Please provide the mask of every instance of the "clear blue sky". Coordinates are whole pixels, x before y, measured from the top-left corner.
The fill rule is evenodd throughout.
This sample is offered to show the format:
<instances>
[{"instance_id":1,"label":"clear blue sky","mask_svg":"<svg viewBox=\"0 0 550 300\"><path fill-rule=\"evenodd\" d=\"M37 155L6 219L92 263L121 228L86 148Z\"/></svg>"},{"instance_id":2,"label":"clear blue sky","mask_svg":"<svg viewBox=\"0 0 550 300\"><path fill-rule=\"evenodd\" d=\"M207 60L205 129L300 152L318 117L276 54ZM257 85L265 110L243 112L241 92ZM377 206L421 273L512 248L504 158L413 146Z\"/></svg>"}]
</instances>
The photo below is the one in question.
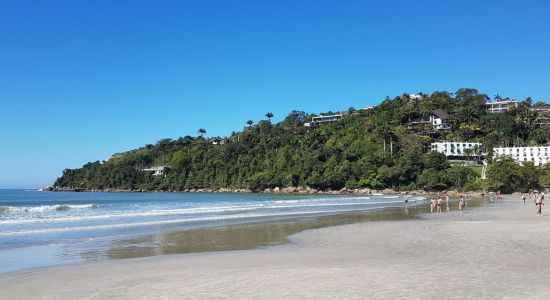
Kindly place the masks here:
<instances>
[{"instance_id":1,"label":"clear blue sky","mask_svg":"<svg viewBox=\"0 0 550 300\"><path fill-rule=\"evenodd\" d=\"M40 187L51 184L64 168L80 167L85 162L105 159L114 153L131 149L165 138L194 135L199 127L205 127L208 136L226 135L242 128L247 119L260 120L267 111L274 112L276 122L294 108L313 113L370 105L406 92L454 91L461 87L475 87L486 94L550 100L550 27L547 21L550 9L547 1L210 1L22 1L0 2L0 188Z\"/></svg>"}]
</instances>

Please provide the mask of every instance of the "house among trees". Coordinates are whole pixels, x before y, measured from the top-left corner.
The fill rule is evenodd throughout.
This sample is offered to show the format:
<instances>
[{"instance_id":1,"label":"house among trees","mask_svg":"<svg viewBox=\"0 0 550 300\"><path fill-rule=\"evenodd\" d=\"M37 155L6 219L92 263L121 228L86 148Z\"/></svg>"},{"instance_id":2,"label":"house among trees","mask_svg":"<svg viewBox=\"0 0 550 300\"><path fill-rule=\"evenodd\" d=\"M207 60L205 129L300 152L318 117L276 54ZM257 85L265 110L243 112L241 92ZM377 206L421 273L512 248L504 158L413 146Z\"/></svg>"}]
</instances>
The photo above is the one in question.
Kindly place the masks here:
<instances>
[{"instance_id":1,"label":"house among trees","mask_svg":"<svg viewBox=\"0 0 550 300\"><path fill-rule=\"evenodd\" d=\"M212 145L223 145L227 143L226 139L217 138L213 138L211 141Z\"/></svg>"},{"instance_id":2,"label":"house among trees","mask_svg":"<svg viewBox=\"0 0 550 300\"><path fill-rule=\"evenodd\" d=\"M550 125L550 104L542 103L538 103L534 106L528 108L531 113L535 113L536 118L535 116L534 124L538 126L541 126Z\"/></svg>"},{"instance_id":3,"label":"house among trees","mask_svg":"<svg viewBox=\"0 0 550 300\"><path fill-rule=\"evenodd\" d=\"M424 97L424 95L420 93L418 94L409 94L409 98L411 99L418 100L422 100Z\"/></svg>"},{"instance_id":4,"label":"house among trees","mask_svg":"<svg viewBox=\"0 0 550 300\"><path fill-rule=\"evenodd\" d=\"M168 166L151 166L141 169L142 172L153 172L152 176L164 176L165 174L165 170L168 169Z\"/></svg>"},{"instance_id":5,"label":"house among trees","mask_svg":"<svg viewBox=\"0 0 550 300\"><path fill-rule=\"evenodd\" d=\"M448 158L457 158L462 159L481 155L481 150L482 144L473 142L451 142L446 141L442 142L437 142L431 143L431 151L438 152L444 154Z\"/></svg>"},{"instance_id":6,"label":"house among trees","mask_svg":"<svg viewBox=\"0 0 550 300\"><path fill-rule=\"evenodd\" d=\"M519 106L520 102L516 100L500 99L498 100L493 102L489 102L485 103L485 107L487 112L490 113L501 113L506 112L513 108L517 108Z\"/></svg>"},{"instance_id":7,"label":"house among trees","mask_svg":"<svg viewBox=\"0 0 550 300\"><path fill-rule=\"evenodd\" d=\"M407 128L421 134L424 133L439 133L450 132L452 128L448 121L449 121L449 115L444 110L438 109L429 114L413 120L407 123Z\"/></svg>"},{"instance_id":8,"label":"house among trees","mask_svg":"<svg viewBox=\"0 0 550 300\"><path fill-rule=\"evenodd\" d=\"M312 118L311 122L308 122L304 124L304 126L309 127L317 127L337 122L342 119L342 114L334 114L332 115L328 115L312 117Z\"/></svg>"}]
</instances>

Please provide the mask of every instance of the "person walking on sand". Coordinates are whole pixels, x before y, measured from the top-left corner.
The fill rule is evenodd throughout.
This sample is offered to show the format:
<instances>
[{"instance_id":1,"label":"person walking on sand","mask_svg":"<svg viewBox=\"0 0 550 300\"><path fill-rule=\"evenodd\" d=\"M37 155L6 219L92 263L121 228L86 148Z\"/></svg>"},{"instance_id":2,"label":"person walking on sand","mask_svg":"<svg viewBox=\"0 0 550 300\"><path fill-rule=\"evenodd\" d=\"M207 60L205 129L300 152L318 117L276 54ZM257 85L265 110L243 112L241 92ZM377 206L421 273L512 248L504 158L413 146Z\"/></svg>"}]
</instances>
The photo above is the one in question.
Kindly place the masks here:
<instances>
[{"instance_id":1,"label":"person walking on sand","mask_svg":"<svg viewBox=\"0 0 550 300\"><path fill-rule=\"evenodd\" d=\"M544 205L543 200L544 202L544 193L541 192L536 199L537 213L536 215L539 216L543 215L542 214L542 205Z\"/></svg>"},{"instance_id":2,"label":"person walking on sand","mask_svg":"<svg viewBox=\"0 0 550 300\"><path fill-rule=\"evenodd\" d=\"M442 211L442 200L440 196L437 200L437 213L441 213Z\"/></svg>"},{"instance_id":3,"label":"person walking on sand","mask_svg":"<svg viewBox=\"0 0 550 300\"><path fill-rule=\"evenodd\" d=\"M446 210L448 211L450 210L449 201L449 196L447 192L445 197L446 203Z\"/></svg>"},{"instance_id":4,"label":"person walking on sand","mask_svg":"<svg viewBox=\"0 0 550 300\"><path fill-rule=\"evenodd\" d=\"M463 195L461 195L460 200L458 205L459 207L460 212L461 210L461 215L464 211L464 209L466 204L465 199Z\"/></svg>"}]
</instances>

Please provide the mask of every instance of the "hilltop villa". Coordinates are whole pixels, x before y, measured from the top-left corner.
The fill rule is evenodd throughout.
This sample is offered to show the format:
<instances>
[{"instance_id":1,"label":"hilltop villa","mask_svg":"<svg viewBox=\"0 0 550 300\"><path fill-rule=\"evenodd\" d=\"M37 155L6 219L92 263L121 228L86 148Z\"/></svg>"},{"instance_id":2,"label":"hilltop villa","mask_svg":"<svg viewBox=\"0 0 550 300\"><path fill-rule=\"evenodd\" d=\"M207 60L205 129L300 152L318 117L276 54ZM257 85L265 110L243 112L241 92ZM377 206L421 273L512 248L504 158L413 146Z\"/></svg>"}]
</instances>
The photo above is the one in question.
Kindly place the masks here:
<instances>
[{"instance_id":1,"label":"hilltop villa","mask_svg":"<svg viewBox=\"0 0 550 300\"><path fill-rule=\"evenodd\" d=\"M415 119L407 123L407 127L411 130L415 130L418 132L422 131L426 125L431 127L431 132L435 132L437 133L442 132L446 132L450 131L452 127L448 122L449 117L446 111L438 109L439 110L434 110L431 114Z\"/></svg>"},{"instance_id":2,"label":"hilltop villa","mask_svg":"<svg viewBox=\"0 0 550 300\"><path fill-rule=\"evenodd\" d=\"M342 114L332 114L334 115L329 115L313 117L312 118L311 122L308 122L304 124L304 126L309 127L316 127L337 122L342 118Z\"/></svg>"},{"instance_id":3,"label":"hilltop villa","mask_svg":"<svg viewBox=\"0 0 550 300\"><path fill-rule=\"evenodd\" d=\"M489 113L501 113L506 112L512 108L516 108L518 107L520 102L516 100L500 100L498 101L485 103L486 111Z\"/></svg>"},{"instance_id":4,"label":"hilltop villa","mask_svg":"<svg viewBox=\"0 0 550 300\"><path fill-rule=\"evenodd\" d=\"M513 159L520 164L528 161L533 162L535 166L540 166L545 164L550 163L550 146L536 146L532 147L498 147L493 149L493 158L497 159L501 157L509 157Z\"/></svg>"}]
</instances>

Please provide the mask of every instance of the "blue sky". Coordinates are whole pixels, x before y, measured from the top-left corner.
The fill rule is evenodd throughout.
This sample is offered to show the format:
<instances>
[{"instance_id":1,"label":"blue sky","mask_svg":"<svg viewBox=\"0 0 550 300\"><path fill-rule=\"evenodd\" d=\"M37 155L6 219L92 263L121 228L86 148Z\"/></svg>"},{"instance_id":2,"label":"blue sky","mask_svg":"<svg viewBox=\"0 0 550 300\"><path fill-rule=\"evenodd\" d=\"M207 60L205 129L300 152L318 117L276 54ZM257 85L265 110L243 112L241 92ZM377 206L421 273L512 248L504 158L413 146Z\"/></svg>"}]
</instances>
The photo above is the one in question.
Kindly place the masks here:
<instances>
[{"instance_id":1,"label":"blue sky","mask_svg":"<svg viewBox=\"0 0 550 300\"><path fill-rule=\"evenodd\" d=\"M267 111L274 112L276 122L294 109L315 113L371 105L406 92L454 91L461 87L475 87L486 94L550 100L550 27L547 22L550 6L547 1L184 1L25 1L0 1L0 188L26 188L50 185L64 168L76 168L89 161L102 160L114 153L131 149L165 138L194 135L199 127L205 127L208 136L225 135L242 128L248 119L260 120Z\"/></svg>"}]
</instances>

